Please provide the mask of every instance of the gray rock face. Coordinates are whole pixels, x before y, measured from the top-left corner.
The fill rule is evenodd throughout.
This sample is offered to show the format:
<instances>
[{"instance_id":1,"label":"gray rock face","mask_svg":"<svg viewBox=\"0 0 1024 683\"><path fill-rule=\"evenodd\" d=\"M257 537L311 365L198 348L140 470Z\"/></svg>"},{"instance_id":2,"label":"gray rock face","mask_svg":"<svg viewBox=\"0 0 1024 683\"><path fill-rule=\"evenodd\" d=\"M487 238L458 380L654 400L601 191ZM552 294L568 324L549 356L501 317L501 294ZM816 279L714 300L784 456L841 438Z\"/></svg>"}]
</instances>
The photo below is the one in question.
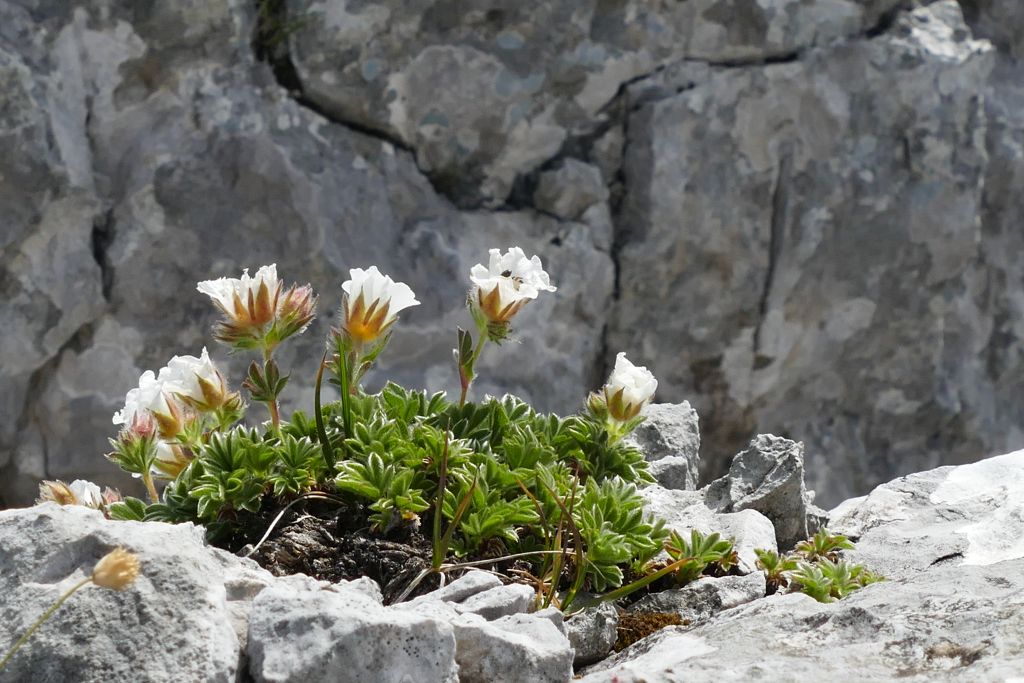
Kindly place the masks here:
<instances>
[{"instance_id":1,"label":"gray rock face","mask_svg":"<svg viewBox=\"0 0 1024 683\"><path fill-rule=\"evenodd\" d=\"M560 290L531 304L515 319L518 343L491 348L482 356L476 394L513 392L532 399L541 409L582 405L601 352L599 334L613 286L612 259L595 247L590 226L524 212L458 212L430 186L407 151L331 123L291 100L250 53L251 3L205 4L203 12L114 3L109 12L87 3L68 13L38 11L47 28L38 45L28 42L37 18L5 4L16 49L0 61L12 94L3 110L3 164L16 163L22 176L1 167L0 199L18 219L5 222L1 315L8 331L0 345L0 381L4 386L0 440L1 496L6 503L31 501L39 478L84 476L138 491L102 458L115 431L110 418L144 369L159 369L173 354L197 353L205 343L237 383L248 360L216 349L208 333L217 311L194 287L197 280L240 273L242 268L276 261L283 279L310 281L321 295L319 321L282 351L281 365L294 373L287 403L308 408L318 351L340 301L340 286L350 267L374 265L413 287L423 304L403 317L379 372L368 380L372 389L388 377L412 386L454 389L458 380L450 357L457 326L471 324L464 306L470 266L486 260L488 248L515 245L540 255ZM20 187L51 186L50 191L27 196Z\"/></svg>"},{"instance_id":2,"label":"gray rock face","mask_svg":"<svg viewBox=\"0 0 1024 683\"><path fill-rule=\"evenodd\" d=\"M1019 437L1012 417L989 398L1008 372L1019 380L1020 360L999 357L1008 340L994 337L991 296L1003 296L1003 269L986 263L985 232L977 218L983 207L987 158L983 99L994 56L990 44L971 39L956 3L946 0L900 15L891 29L875 37L811 49L795 61L742 68L681 67L632 86L641 106L631 118L623 168L627 183L620 227L626 236L620 255L620 295L610 336L612 348L644 348L652 371L665 381L661 399L690 398L702 415L706 476L724 471L723 454L737 451L755 430L793 435L807 444L808 483L831 505L899 473L969 459Z\"/></svg>"},{"instance_id":3,"label":"gray rock face","mask_svg":"<svg viewBox=\"0 0 1024 683\"><path fill-rule=\"evenodd\" d=\"M613 605L606 602L582 610L565 621L567 636L574 650L574 666L579 667L599 661L609 654L617 639L617 629L619 620L618 609Z\"/></svg>"},{"instance_id":4,"label":"gray rock face","mask_svg":"<svg viewBox=\"0 0 1024 683\"><path fill-rule=\"evenodd\" d=\"M627 438L627 442L642 450L649 465L649 469L661 486L670 489L696 490L699 479L699 455L700 439L698 415L686 400L679 404L649 404L641 411L646 419Z\"/></svg>"},{"instance_id":5,"label":"gray rock face","mask_svg":"<svg viewBox=\"0 0 1024 683\"><path fill-rule=\"evenodd\" d=\"M623 83L682 57L716 61L758 59L786 54L812 44L862 31L898 0L838 0L826 6L793 0L779 0L768 7L703 0L657 5L631 1L608 8L596 1L496 6L489 2L421 3L412 7L393 1L368 5L352 0L289 0L289 17L302 25L290 38L291 52L305 95L340 119L385 132L415 149L419 165L463 204L501 204L516 179L555 155L569 137L593 130Z\"/></svg>"},{"instance_id":6,"label":"gray rock face","mask_svg":"<svg viewBox=\"0 0 1024 683\"><path fill-rule=\"evenodd\" d=\"M599 169L574 159L566 159L559 168L541 173L534 197L534 204L538 209L550 212L564 219L571 220L579 219L590 207L608 202L609 192Z\"/></svg>"},{"instance_id":7,"label":"gray rock face","mask_svg":"<svg viewBox=\"0 0 1024 683\"><path fill-rule=\"evenodd\" d=\"M706 503L713 511L724 512L752 509L764 514L774 525L779 550L787 551L816 531L816 519L809 520L809 510L813 497L804 486L803 444L770 435L757 435L746 449L735 456L727 475L713 482L704 490Z\"/></svg>"},{"instance_id":8,"label":"gray rock face","mask_svg":"<svg viewBox=\"0 0 1024 683\"><path fill-rule=\"evenodd\" d=\"M855 672L858 681L1012 681L1024 667L1024 511L1024 450L969 465L948 467L905 477L881 486L866 497L847 501L832 512L832 527L857 539L857 548L849 558L885 575L887 580L862 589L835 603L821 604L802 594L778 594L724 611L690 629L672 626L585 670L582 681L624 683L686 681L749 681L769 677L781 671L794 678L842 679Z\"/></svg>"}]
</instances>

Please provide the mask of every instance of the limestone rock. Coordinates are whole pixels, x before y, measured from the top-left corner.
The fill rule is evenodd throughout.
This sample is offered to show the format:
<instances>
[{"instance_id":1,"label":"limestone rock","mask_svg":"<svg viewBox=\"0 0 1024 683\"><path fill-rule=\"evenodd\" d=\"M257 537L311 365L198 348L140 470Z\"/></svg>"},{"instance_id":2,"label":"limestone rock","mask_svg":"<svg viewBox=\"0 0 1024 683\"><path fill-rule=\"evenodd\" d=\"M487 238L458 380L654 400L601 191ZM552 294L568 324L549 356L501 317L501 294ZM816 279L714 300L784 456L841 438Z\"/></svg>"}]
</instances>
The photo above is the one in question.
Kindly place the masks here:
<instances>
[{"instance_id":1,"label":"limestone rock","mask_svg":"<svg viewBox=\"0 0 1024 683\"><path fill-rule=\"evenodd\" d=\"M542 615L511 615L489 622L474 614L464 614L452 622L458 643L457 658L459 666L459 680L463 683L514 683L518 681L528 681L540 683L561 683L572 678L573 651L567 638L553 622Z\"/></svg>"},{"instance_id":2,"label":"limestone rock","mask_svg":"<svg viewBox=\"0 0 1024 683\"><path fill-rule=\"evenodd\" d=\"M649 404L643 408L644 421L627 437L626 442L640 449L649 463L649 469L661 486L671 489L696 490L699 478L699 454L700 440L698 416L687 400L679 404Z\"/></svg>"},{"instance_id":3,"label":"limestone rock","mask_svg":"<svg viewBox=\"0 0 1024 683\"><path fill-rule=\"evenodd\" d=\"M690 625L705 621L721 612L765 597L766 591L766 580L763 572L755 572L745 576L705 577L685 586L647 595L629 606L629 612L675 612Z\"/></svg>"},{"instance_id":4,"label":"limestone rock","mask_svg":"<svg viewBox=\"0 0 1024 683\"><path fill-rule=\"evenodd\" d=\"M99 512L83 507L49 503L29 509L0 511L0 619L9 627L0 631L0 651L4 652L61 594L90 573L98 559L119 545L140 556L141 575L126 591L116 592L90 585L78 591L45 626L13 658L0 677L4 681L79 681L86 683L115 680L156 681L180 680L235 682L242 661L247 609L251 598L274 579L250 561L244 561L204 545L202 530L189 524L174 526L167 524L106 521Z\"/></svg>"},{"instance_id":5,"label":"limestone rock","mask_svg":"<svg viewBox=\"0 0 1024 683\"><path fill-rule=\"evenodd\" d=\"M602 204L608 200L609 193L598 168L574 159L567 159L557 168L542 172L534 196L534 206L568 220L579 220L586 210L593 206Z\"/></svg>"},{"instance_id":6,"label":"limestone rock","mask_svg":"<svg viewBox=\"0 0 1024 683\"><path fill-rule=\"evenodd\" d=\"M985 566L1024 558L1024 454L1024 450L956 467L946 467L901 478L880 486L865 497L848 500L831 512L830 529L856 540L856 550L850 554L853 559L894 580L902 579L938 566L962 567L978 565Z\"/></svg>"},{"instance_id":7,"label":"limestone rock","mask_svg":"<svg viewBox=\"0 0 1024 683\"><path fill-rule=\"evenodd\" d=\"M683 680L701 683L756 680L785 672L788 678L843 679L855 672L857 681L879 683L897 680L924 683L932 681L1012 681L1024 665L1024 560L1013 560L998 565L937 568L905 580L888 581L859 590L838 603L822 604L802 594L776 595L723 613L713 620L689 630L674 626L657 633L583 672L584 683L666 683Z\"/></svg>"},{"instance_id":8,"label":"limestone rock","mask_svg":"<svg viewBox=\"0 0 1024 683\"><path fill-rule=\"evenodd\" d=\"M456 640L451 626L446 621L405 610L389 610L359 591L329 591L310 586L297 590L294 586L280 584L265 589L253 601L249 630L250 673L256 681L280 683L319 680L345 681L354 683L423 681L427 683L453 683L459 680L455 657Z\"/></svg>"},{"instance_id":9,"label":"limestone rock","mask_svg":"<svg viewBox=\"0 0 1024 683\"><path fill-rule=\"evenodd\" d=\"M578 667L593 663L602 659L611 651L617 639L617 628L619 620L618 609L612 604L605 602L592 607L587 607L566 620L567 636L574 650L574 665Z\"/></svg>"},{"instance_id":10,"label":"limestone rock","mask_svg":"<svg viewBox=\"0 0 1024 683\"><path fill-rule=\"evenodd\" d=\"M746 681L783 671L794 677L843 677L854 671L861 681L980 681L1012 679L1024 666L1024 535L1021 525L1024 514L1024 450L967 465L941 468L901 478L880 486L867 496L847 501L832 511L832 528L853 538L858 547L846 557L886 576L886 580L856 591L841 601L823 604L801 594L778 594L723 612L690 629L674 627L655 634L583 672L586 683L658 681ZM652 596L655 600L671 599L672 593Z\"/></svg>"},{"instance_id":11,"label":"limestone rock","mask_svg":"<svg viewBox=\"0 0 1024 683\"><path fill-rule=\"evenodd\" d=\"M1012 434L1020 439L1016 416L989 399L1006 370L1019 379L1020 359L1001 356L1021 333L1003 326L1008 338L993 338L994 310L1009 310L1001 303L985 304L985 283L1004 281L985 265L986 235L979 222L986 166L984 94L994 55L990 43L972 39L955 2L943 0L900 15L879 35L807 50L793 61L737 67L705 66L702 74L686 73L630 116L623 172L628 181L621 217L620 293L609 335L611 349L643 348L663 400L693 399L701 416L706 478L724 473L723 455L735 452L759 431L794 435L808 445L808 483L829 506L899 474L1002 449Z\"/></svg>"},{"instance_id":12,"label":"limestone rock","mask_svg":"<svg viewBox=\"0 0 1024 683\"><path fill-rule=\"evenodd\" d=\"M704 504L702 493L696 492L665 489L657 485L650 485L639 492L645 500L645 509L650 513L664 520L667 528L676 531L688 538L691 530L695 529L704 534L720 533L723 538L732 538L739 560L738 566L743 573L757 572L755 548L777 551L774 526L763 514L751 509L730 513L715 513Z\"/></svg>"},{"instance_id":13,"label":"limestone rock","mask_svg":"<svg viewBox=\"0 0 1024 683\"><path fill-rule=\"evenodd\" d=\"M535 593L534 589L524 584L509 584L490 589L472 596L456 604L456 609L461 613L468 613L477 614L492 621L501 617L528 612L533 608Z\"/></svg>"},{"instance_id":14,"label":"limestone rock","mask_svg":"<svg viewBox=\"0 0 1024 683\"><path fill-rule=\"evenodd\" d=\"M804 483L804 469L803 444L770 435L759 435L750 442L748 448L736 455L727 475L711 483L705 490L705 503L714 511L725 512L752 509L762 513L774 524L779 551L788 551L801 541L813 534L814 521L808 522L809 507L813 498L806 490Z\"/></svg>"},{"instance_id":15,"label":"limestone rock","mask_svg":"<svg viewBox=\"0 0 1024 683\"><path fill-rule=\"evenodd\" d=\"M501 204L516 179L554 156L569 136L594 126L623 83L681 58L690 57L715 61L757 59L788 54L801 48L865 30L899 0L836 0L825 5L794 0L780 0L769 7L753 4L723 6L715 0L699 0L655 6L632 0L610 10L594 0L568 5L556 2L497 7L478 0L460 3L457 9L437 3L412 12L397 0L366 5L352 0L289 0L288 18L300 24L288 41L304 94L337 118L387 133L415 150L419 165L463 205Z\"/></svg>"}]
</instances>

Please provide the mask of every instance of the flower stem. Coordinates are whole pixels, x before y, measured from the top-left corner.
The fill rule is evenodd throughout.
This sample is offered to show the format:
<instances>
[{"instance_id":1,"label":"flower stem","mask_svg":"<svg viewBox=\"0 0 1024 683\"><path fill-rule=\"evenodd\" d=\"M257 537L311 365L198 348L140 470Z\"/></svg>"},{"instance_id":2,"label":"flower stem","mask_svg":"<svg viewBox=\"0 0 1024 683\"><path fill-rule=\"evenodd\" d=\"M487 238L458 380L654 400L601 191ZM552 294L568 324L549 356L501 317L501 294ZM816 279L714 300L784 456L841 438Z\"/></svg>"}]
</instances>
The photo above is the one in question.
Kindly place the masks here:
<instances>
[{"instance_id":1,"label":"flower stem","mask_svg":"<svg viewBox=\"0 0 1024 683\"><path fill-rule=\"evenodd\" d=\"M154 484L151 472L148 469L141 473L142 480L152 503L159 503L159 496Z\"/></svg>"},{"instance_id":2,"label":"flower stem","mask_svg":"<svg viewBox=\"0 0 1024 683\"><path fill-rule=\"evenodd\" d=\"M464 405L467 397L468 391L476 375L474 370L476 361L480 358L482 350L488 339L486 328L482 329L478 329L479 338L471 357L469 363L465 366L468 371L464 376L461 383L461 392L459 406Z\"/></svg>"},{"instance_id":3,"label":"flower stem","mask_svg":"<svg viewBox=\"0 0 1024 683\"><path fill-rule=\"evenodd\" d=\"M25 644L38 628L58 610L67 599L78 590L92 581L91 575L74 586L64 594L34 623L6 654L0 662L0 671L2 671L16 652Z\"/></svg>"},{"instance_id":4,"label":"flower stem","mask_svg":"<svg viewBox=\"0 0 1024 683\"><path fill-rule=\"evenodd\" d=\"M280 426L280 415L278 402L276 392L266 403L274 431L280 440L282 437ZM273 351L273 347L268 346L263 349L264 368L268 366L272 358Z\"/></svg>"}]
</instances>

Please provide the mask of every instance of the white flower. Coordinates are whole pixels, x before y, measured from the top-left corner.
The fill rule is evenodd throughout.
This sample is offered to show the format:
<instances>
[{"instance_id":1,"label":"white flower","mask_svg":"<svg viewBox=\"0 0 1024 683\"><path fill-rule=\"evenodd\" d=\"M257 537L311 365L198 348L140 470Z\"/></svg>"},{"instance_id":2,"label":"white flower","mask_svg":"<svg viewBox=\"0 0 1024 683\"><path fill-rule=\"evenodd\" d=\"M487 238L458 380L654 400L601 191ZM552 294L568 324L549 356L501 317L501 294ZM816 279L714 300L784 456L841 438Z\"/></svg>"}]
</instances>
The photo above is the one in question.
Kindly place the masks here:
<instances>
[{"instance_id":1,"label":"white flower","mask_svg":"<svg viewBox=\"0 0 1024 683\"><path fill-rule=\"evenodd\" d=\"M645 404L652 399L657 388L658 383L653 374L644 367L637 366L628 360L624 351L616 355L616 364L604 388L609 414L615 419L624 422L636 416Z\"/></svg>"},{"instance_id":2,"label":"white flower","mask_svg":"<svg viewBox=\"0 0 1024 683\"><path fill-rule=\"evenodd\" d=\"M199 282L196 290L209 296L224 314L224 318L214 326L214 335L217 340L238 349L261 348L265 351L270 350L286 338L303 332L314 317L316 300L311 287L294 285L286 291L278 278L276 264L259 267L254 277L249 277L248 268L244 270L241 278L224 278Z\"/></svg>"},{"instance_id":3,"label":"white flower","mask_svg":"<svg viewBox=\"0 0 1024 683\"><path fill-rule=\"evenodd\" d=\"M476 301L480 309L490 322L505 323L528 301L536 298L541 290L553 292L558 289L550 284L549 276L543 269L539 257L535 255L528 259L520 247L513 247L503 254L497 249L490 249L489 265L476 264L471 270L471 280L475 286Z\"/></svg>"},{"instance_id":4,"label":"white flower","mask_svg":"<svg viewBox=\"0 0 1024 683\"><path fill-rule=\"evenodd\" d=\"M199 358L189 355L173 357L159 373L158 382L163 384L164 390L173 393L198 410L213 410L222 405L228 394L223 376L212 362L205 346Z\"/></svg>"},{"instance_id":5,"label":"white flower","mask_svg":"<svg viewBox=\"0 0 1024 683\"><path fill-rule=\"evenodd\" d=\"M100 509L103 505L103 496L100 488L95 484L86 480L79 479L72 482L68 487L74 496L77 504L89 507L96 509Z\"/></svg>"},{"instance_id":6,"label":"white flower","mask_svg":"<svg viewBox=\"0 0 1024 683\"><path fill-rule=\"evenodd\" d=\"M207 295L230 317L235 318L243 316L254 318L262 312L266 323L271 318L276 307L276 301L281 285L277 275L276 264L259 267L254 277L250 277L247 268L243 270L242 278L223 278L198 282L196 290ZM261 304L265 310L261 311L256 310Z\"/></svg>"},{"instance_id":7,"label":"white flower","mask_svg":"<svg viewBox=\"0 0 1024 683\"><path fill-rule=\"evenodd\" d=\"M120 425L131 425L139 413L148 412L153 415L172 415L176 410L169 401L165 392L165 383L157 378L153 371L146 370L140 377L139 386L129 391L126 396L124 408L113 415L113 424Z\"/></svg>"},{"instance_id":8,"label":"white flower","mask_svg":"<svg viewBox=\"0 0 1024 683\"><path fill-rule=\"evenodd\" d=\"M376 339L394 323L400 311L420 304L411 288L406 283L396 282L380 272L375 265L366 270L358 268L350 269L350 279L341 284L345 294L343 308L343 326L352 338L361 343L369 342Z\"/></svg>"}]
</instances>

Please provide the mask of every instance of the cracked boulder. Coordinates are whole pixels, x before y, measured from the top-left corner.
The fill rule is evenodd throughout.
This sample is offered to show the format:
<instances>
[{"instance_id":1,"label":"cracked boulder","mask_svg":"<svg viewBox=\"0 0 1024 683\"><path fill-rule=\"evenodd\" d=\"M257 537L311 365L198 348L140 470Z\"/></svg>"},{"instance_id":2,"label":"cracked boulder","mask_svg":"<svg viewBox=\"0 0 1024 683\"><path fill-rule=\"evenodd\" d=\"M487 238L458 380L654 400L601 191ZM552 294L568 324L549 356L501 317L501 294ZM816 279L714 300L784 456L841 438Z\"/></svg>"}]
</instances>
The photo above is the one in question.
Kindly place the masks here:
<instances>
[{"instance_id":1,"label":"cracked boulder","mask_svg":"<svg viewBox=\"0 0 1024 683\"><path fill-rule=\"evenodd\" d=\"M730 512L751 509L763 513L774 525L779 550L785 552L816 532L821 523L824 512L813 506L813 493L806 490L804 483L804 444L779 437L761 434L754 438L746 449L735 456L727 474L709 485L703 490L705 503L716 512Z\"/></svg>"},{"instance_id":2,"label":"cracked boulder","mask_svg":"<svg viewBox=\"0 0 1024 683\"><path fill-rule=\"evenodd\" d=\"M355 0L288 0L286 16L275 19L295 28L289 37L290 56L301 81L303 94L334 117L382 132L415 150L418 164L450 198L463 205L501 205L517 179L556 155L568 137L593 130L623 83L684 57L716 61L756 60L788 54L813 44L864 31L899 0L836 0L827 4L780 0L768 4L704 0L654 5L633 0L610 7L594 0L576 3L544 2L519 5L480 1L418 3L414 8L396 0L369 4Z\"/></svg>"},{"instance_id":3,"label":"cracked boulder","mask_svg":"<svg viewBox=\"0 0 1024 683\"><path fill-rule=\"evenodd\" d=\"M1005 393L1006 371L1020 387L1021 361L1004 350L1024 338L1020 329L1000 322L1011 309L999 302L1018 288L1012 273L985 257L999 238L980 227L986 166L984 94L994 55L990 43L972 39L956 2L943 0L900 15L880 34L807 50L791 61L730 68L677 69L663 74L658 88L631 87L643 96L629 123L624 169L627 185L621 223L620 292L609 331L610 349L644 348L646 364L659 379L662 400L692 399L702 418L703 476L710 480L728 469L722 456L739 451L756 432L791 434L807 444L808 484L828 506L903 472L970 460L1020 438L1018 413L990 397Z\"/></svg>"},{"instance_id":4,"label":"cracked boulder","mask_svg":"<svg viewBox=\"0 0 1024 683\"><path fill-rule=\"evenodd\" d=\"M784 672L787 680L844 680L855 672L856 680L866 683L954 681L966 683L1015 680L1024 665L1024 560L1015 560L996 565L938 569L908 579L871 585L838 602L822 604L803 594L779 594L732 609L695 628L675 627L666 628L582 672L582 683L645 683L683 681L698 683L737 682L766 679Z\"/></svg>"},{"instance_id":5,"label":"cracked boulder","mask_svg":"<svg viewBox=\"0 0 1024 683\"><path fill-rule=\"evenodd\" d=\"M618 608L614 605L604 602L597 605L584 608L565 621L567 636L574 650L574 666L579 667L596 662L606 657L611 651L617 639L619 618Z\"/></svg>"},{"instance_id":6,"label":"cracked boulder","mask_svg":"<svg viewBox=\"0 0 1024 683\"><path fill-rule=\"evenodd\" d=\"M648 463L648 469L662 487L669 489L696 490L699 479L699 453L700 439L698 415L686 400L678 404L656 403L647 405L641 410L645 420L627 437L625 442L640 449Z\"/></svg>"}]
</instances>

